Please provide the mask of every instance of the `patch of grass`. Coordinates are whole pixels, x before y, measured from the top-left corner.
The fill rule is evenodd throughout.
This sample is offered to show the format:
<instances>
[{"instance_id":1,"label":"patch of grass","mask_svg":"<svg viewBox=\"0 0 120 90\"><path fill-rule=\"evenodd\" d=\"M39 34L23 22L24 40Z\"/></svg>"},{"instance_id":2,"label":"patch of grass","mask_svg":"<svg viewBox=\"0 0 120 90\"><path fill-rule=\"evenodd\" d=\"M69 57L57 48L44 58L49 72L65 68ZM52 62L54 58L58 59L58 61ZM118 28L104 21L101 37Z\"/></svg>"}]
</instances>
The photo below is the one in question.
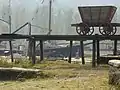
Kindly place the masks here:
<instances>
[{"instance_id":1,"label":"patch of grass","mask_svg":"<svg viewBox=\"0 0 120 90\"><path fill-rule=\"evenodd\" d=\"M19 59L15 60L15 62L13 64L13 66L17 67L26 68L32 68L33 66L30 60L26 59Z\"/></svg>"},{"instance_id":2,"label":"patch of grass","mask_svg":"<svg viewBox=\"0 0 120 90\"><path fill-rule=\"evenodd\" d=\"M31 61L26 59L15 59L13 63L7 61L9 60L2 58L0 58L0 67L15 67L28 68L32 68L33 66L31 63Z\"/></svg>"},{"instance_id":3,"label":"patch of grass","mask_svg":"<svg viewBox=\"0 0 120 90\"><path fill-rule=\"evenodd\" d=\"M7 60L2 59L1 61L0 59L0 67L12 67L13 65L13 64L6 61Z\"/></svg>"},{"instance_id":4,"label":"patch of grass","mask_svg":"<svg viewBox=\"0 0 120 90\"><path fill-rule=\"evenodd\" d=\"M33 66L32 64L31 66L31 61L27 60L26 61L22 60L20 60L20 61L12 64L12 66L15 66L20 67L40 69L42 71L35 79L27 80L23 82L16 81L12 82L0 82L0 90L115 90L115 87L108 84L108 71L109 67L106 65L101 65L93 69L91 64L82 65L80 64L73 64L75 63L70 64L66 61L47 61L49 60L43 61L38 63ZM0 63L0 64L1 65L4 62ZM7 65L9 64L8 62Z\"/></svg>"}]
</instances>

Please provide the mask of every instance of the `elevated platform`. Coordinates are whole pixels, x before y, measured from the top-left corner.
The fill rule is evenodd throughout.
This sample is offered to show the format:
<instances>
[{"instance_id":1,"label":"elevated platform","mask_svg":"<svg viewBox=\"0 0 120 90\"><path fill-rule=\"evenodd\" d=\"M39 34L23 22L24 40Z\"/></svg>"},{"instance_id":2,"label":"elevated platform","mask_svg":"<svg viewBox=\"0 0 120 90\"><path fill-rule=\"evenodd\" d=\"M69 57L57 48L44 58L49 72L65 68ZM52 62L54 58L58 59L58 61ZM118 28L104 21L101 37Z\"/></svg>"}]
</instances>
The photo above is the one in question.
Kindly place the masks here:
<instances>
[{"instance_id":1,"label":"elevated platform","mask_svg":"<svg viewBox=\"0 0 120 90\"><path fill-rule=\"evenodd\" d=\"M93 45L92 58L93 56L92 61L92 66L95 67L96 65L96 51L97 53L97 62L99 65L99 61L98 57L99 57L104 60L106 59L106 58L106 57L100 57L99 52L99 41L104 40L114 40L114 55L116 54L117 48L117 40L120 40L120 35L28 35L12 34L2 34L1 36L0 34L0 39L12 39L10 40L15 39L13 40L18 39L28 39L32 41L31 45L30 45L32 49L31 53L32 55L32 63L35 64L35 58L36 60L35 55L36 57L35 53L36 49L35 48L36 44L35 46L36 42L35 44L36 41L40 41L40 47L41 53L40 57L41 55L41 60L43 60L43 41L50 40L65 40L70 41L70 47L69 51L70 49L69 61L68 61L70 64L71 60L72 48L73 44L72 46L72 41L81 41L80 44L81 44L80 46L82 54L81 57L82 55L82 60L84 63L84 52L83 41L88 40L93 40L92 47ZM112 56L112 58L111 59L117 59L120 57L116 57L118 58ZM110 61L110 58L107 57L107 59L109 59ZM102 62L101 60L100 62ZM106 61L102 61L104 62Z\"/></svg>"},{"instance_id":2,"label":"elevated platform","mask_svg":"<svg viewBox=\"0 0 120 90\"><path fill-rule=\"evenodd\" d=\"M14 34L3 34L1 35L0 36L0 40L6 40L21 39L33 39L37 41L38 40L71 40L69 41L74 40L76 41L77 39L78 41L81 40L120 40L120 35L105 35L107 36L99 35L28 35Z\"/></svg>"},{"instance_id":3,"label":"elevated platform","mask_svg":"<svg viewBox=\"0 0 120 90\"><path fill-rule=\"evenodd\" d=\"M77 41L82 40L120 40L120 35L113 35L109 36L97 35L48 35L50 36L46 35L32 35L32 38L33 36L35 40L79 40Z\"/></svg>"}]
</instances>

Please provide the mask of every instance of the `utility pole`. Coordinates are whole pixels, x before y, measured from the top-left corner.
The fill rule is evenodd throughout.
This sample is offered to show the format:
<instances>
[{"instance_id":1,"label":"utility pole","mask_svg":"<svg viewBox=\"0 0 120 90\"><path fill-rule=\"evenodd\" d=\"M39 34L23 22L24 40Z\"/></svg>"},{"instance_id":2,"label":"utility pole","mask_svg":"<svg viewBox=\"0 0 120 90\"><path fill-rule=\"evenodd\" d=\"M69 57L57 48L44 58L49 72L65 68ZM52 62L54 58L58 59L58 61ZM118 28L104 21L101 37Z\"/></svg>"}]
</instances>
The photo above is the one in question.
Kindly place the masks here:
<instances>
[{"instance_id":1,"label":"utility pole","mask_svg":"<svg viewBox=\"0 0 120 90\"><path fill-rule=\"evenodd\" d=\"M28 48L28 52L29 60L31 59L32 53L32 48L31 50L32 46L32 44L31 46L32 42L29 38ZM29 29L29 36L31 36L31 23L29 21L28 25Z\"/></svg>"},{"instance_id":2,"label":"utility pole","mask_svg":"<svg viewBox=\"0 0 120 90\"><path fill-rule=\"evenodd\" d=\"M9 32L11 35L11 0L9 0L9 7L8 5L9 9Z\"/></svg>"},{"instance_id":3,"label":"utility pole","mask_svg":"<svg viewBox=\"0 0 120 90\"><path fill-rule=\"evenodd\" d=\"M51 16L52 4L52 0L49 0L49 34L47 35L50 35L52 30L51 27Z\"/></svg>"},{"instance_id":4,"label":"utility pole","mask_svg":"<svg viewBox=\"0 0 120 90\"><path fill-rule=\"evenodd\" d=\"M9 0L9 7L8 5L9 9L9 32L11 35L11 0ZM13 62L14 61L13 56L12 46L12 42L13 41L9 40L10 50L11 58L11 62Z\"/></svg>"},{"instance_id":5,"label":"utility pole","mask_svg":"<svg viewBox=\"0 0 120 90\"><path fill-rule=\"evenodd\" d=\"M49 28L48 26L49 32L48 31L47 35L50 35L52 30L51 27L51 20L52 16L51 18L52 14L52 0L49 0ZM44 2L44 0L42 0L42 3L41 4L45 3ZM53 1L54 1L55 0L53 0Z\"/></svg>"}]
</instances>

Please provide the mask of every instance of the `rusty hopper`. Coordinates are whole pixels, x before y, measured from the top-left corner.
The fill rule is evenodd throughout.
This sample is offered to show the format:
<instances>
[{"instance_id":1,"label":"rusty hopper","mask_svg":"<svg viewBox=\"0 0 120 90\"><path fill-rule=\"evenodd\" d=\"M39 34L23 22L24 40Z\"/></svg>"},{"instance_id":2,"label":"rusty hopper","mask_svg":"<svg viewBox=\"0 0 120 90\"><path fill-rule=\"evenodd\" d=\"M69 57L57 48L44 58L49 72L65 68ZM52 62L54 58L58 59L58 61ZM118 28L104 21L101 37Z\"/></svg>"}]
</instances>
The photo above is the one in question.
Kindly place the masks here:
<instances>
[{"instance_id":1,"label":"rusty hopper","mask_svg":"<svg viewBox=\"0 0 120 90\"><path fill-rule=\"evenodd\" d=\"M116 23L111 23L112 20L115 13L117 9L115 6L88 6L84 7L78 7L79 12L82 20L82 23L77 24L73 24L71 25L76 27L76 29L77 33L81 35L92 35L94 31L94 27L99 27L99 32L103 35L113 35L115 34L117 29L116 26L120 26L120 24Z\"/></svg>"},{"instance_id":2,"label":"rusty hopper","mask_svg":"<svg viewBox=\"0 0 120 90\"><path fill-rule=\"evenodd\" d=\"M88 24L92 23L96 24L105 23L110 23L115 13L117 8L113 6L93 6L89 7L78 7L79 12L81 16L83 23L87 23Z\"/></svg>"}]
</instances>

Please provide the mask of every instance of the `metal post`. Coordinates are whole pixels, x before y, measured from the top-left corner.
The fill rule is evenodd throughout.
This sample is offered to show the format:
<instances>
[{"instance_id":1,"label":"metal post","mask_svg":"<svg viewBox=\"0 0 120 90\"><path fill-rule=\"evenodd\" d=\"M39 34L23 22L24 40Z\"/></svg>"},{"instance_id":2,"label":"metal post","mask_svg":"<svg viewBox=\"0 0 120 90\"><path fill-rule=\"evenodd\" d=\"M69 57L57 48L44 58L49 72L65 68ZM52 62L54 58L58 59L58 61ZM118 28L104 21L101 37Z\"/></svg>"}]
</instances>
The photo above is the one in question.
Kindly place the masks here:
<instances>
[{"instance_id":1,"label":"metal post","mask_svg":"<svg viewBox=\"0 0 120 90\"><path fill-rule=\"evenodd\" d=\"M71 59L72 53L72 41L70 41L70 47L69 58L68 62L71 63Z\"/></svg>"},{"instance_id":2,"label":"metal post","mask_svg":"<svg viewBox=\"0 0 120 90\"><path fill-rule=\"evenodd\" d=\"M100 45L99 40L97 40L97 65L101 64L100 63L100 48L99 43Z\"/></svg>"},{"instance_id":3,"label":"metal post","mask_svg":"<svg viewBox=\"0 0 120 90\"><path fill-rule=\"evenodd\" d=\"M95 62L96 54L96 40L93 40L93 48L92 61L92 67L95 67L96 65L96 60Z\"/></svg>"},{"instance_id":4,"label":"metal post","mask_svg":"<svg viewBox=\"0 0 120 90\"><path fill-rule=\"evenodd\" d=\"M51 31L51 14L52 4L52 0L49 0L49 32L52 32ZM51 33L49 33L49 34L50 34Z\"/></svg>"},{"instance_id":5,"label":"metal post","mask_svg":"<svg viewBox=\"0 0 120 90\"><path fill-rule=\"evenodd\" d=\"M113 55L117 55L117 40L114 40L114 46Z\"/></svg>"},{"instance_id":6,"label":"metal post","mask_svg":"<svg viewBox=\"0 0 120 90\"><path fill-rule=\"evenodd\" d=\"M82 64L84 65L85 64L84 55L84 50L83 41L80 41L81 54Z\"/></svg>"},{"instance_id":7,"label":"metal post","mask_svg":"<svg viewBox=\"0 0 120 90\"><path fill-rule=\"evenodd\" d=\"M42 61L44 59L43 54L43 42L44 41L40 40L40 60Z\"/></svg>"}]
</instances>

